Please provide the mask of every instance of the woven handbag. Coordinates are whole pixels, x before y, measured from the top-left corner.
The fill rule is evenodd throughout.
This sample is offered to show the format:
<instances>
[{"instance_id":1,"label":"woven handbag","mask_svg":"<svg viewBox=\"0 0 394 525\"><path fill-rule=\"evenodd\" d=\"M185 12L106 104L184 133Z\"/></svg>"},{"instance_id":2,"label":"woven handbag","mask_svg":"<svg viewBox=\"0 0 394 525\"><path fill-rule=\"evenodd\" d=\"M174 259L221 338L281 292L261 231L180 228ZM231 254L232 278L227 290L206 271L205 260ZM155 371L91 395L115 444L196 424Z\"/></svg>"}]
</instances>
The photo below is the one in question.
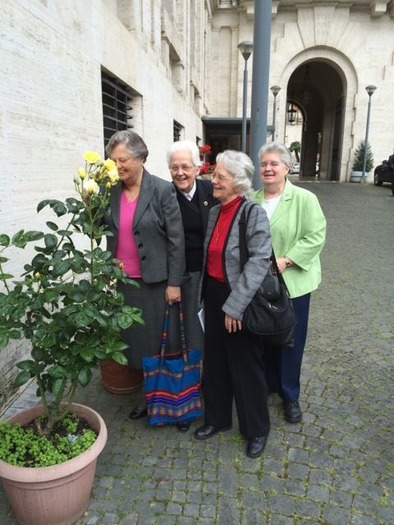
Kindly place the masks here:
<instances>
[{"instance_id":1,"label":"woven handbag","mask_svg":"<svg viewBox=\"0 0 394 525\"><path fill-rule=\"evenodd\" d=\"M278 269L274 252L272 252L271 261L267 274L252 300L245 310L243 316L242 323L244 329L254 334L259 335L264 343L274 346L292 346L294 342L294 331L296 323L296 317L293 305L283 278ZM246 217L246 205L244 208L241 215L239 223L239 239L240 259L241 273L248 258L248 254L246 242L246 229L249 216L251 210L257 203L252 203L249 207L248 215Z\"/></svg>"},{"instance_id":2,"label":"woven handbag","mask_svg":"<svg viewBox=\"0 0 394 525\"><path fill-rule=\"evenodd\" d=\"M179 311L181 346L181 352L166 354L168 338L169 318L169 308L167 304L163 325L163 332L160 353L152 357L143 357L142 362L144 377L144 389L147 402L148 422L152 425L157 426L194 420L202 415L201 388L202 353L200 349L187 349L185 336L182 306L180 302L178 306Z\"/></svg>"}]
</instances>

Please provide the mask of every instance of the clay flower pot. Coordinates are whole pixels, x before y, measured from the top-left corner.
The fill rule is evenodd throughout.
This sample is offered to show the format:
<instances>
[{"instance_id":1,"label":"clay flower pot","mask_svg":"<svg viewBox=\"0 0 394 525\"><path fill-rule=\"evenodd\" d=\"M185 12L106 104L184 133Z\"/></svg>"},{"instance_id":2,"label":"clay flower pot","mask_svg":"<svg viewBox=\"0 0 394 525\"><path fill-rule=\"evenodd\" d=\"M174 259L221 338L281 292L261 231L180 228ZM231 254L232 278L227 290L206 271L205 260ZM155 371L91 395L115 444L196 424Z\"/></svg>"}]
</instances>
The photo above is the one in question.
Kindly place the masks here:
<instances>
[{"instance_id":1,"label":"clay flower pot","mask_svg":"<svg viewBox=\"0 0 394 525\"><path fill-rule=\"evenodd\" d=\"M101 377L103 385L107 391L116 394L130 394L140 389L143 384L143 370L131 368L126 365L122 365L111 359L105 359L100 362Z\"/></svg>"},{"instance_id":2,"label":"clay flower pot","mask_svg":"<svg viewBox=\"0 0 394 525\"><path fill-rule=\"evenodd\" d=\"M97 438L92 447L77 457L58 465L46 467L29 468L19 467L0 461L0 475L2 479L4 490L17 520L20 525L70 525L79 519L88 507L95 474L97 458L105 446L107 439L107 429L104 421L100 415L91 408L77 404L73 404L72 409L77 415L86 419L90 425L98 434ZM26 410L10 418L10 422L17 422L23 425L29 423L43 411L41 405Z\"/></svg>"}]
</instances>

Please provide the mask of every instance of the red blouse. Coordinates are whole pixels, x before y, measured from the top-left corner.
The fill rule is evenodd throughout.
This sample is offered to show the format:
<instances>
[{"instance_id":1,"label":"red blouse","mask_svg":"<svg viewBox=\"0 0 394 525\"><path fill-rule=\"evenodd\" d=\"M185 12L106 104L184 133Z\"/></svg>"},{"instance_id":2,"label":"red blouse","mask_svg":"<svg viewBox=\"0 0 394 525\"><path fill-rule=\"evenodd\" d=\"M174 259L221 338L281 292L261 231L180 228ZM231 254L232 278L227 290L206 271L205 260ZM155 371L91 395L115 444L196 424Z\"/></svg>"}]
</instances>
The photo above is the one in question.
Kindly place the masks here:
<instances>
[{"instance_id":1,"label":"red blouse","mask_svg":"<svg viewBox=\"0 0 394 525\"><path fill-rule=\"evenodd\" d=\"M219 215L212 233L207 252L207 262L206 271L209 276L221 282L225 282L225 277L223 261L223 253L224 247L233 219L239 208L243 200L240 195L228 203L221 205Z\"/></svg>"}]
</instances>

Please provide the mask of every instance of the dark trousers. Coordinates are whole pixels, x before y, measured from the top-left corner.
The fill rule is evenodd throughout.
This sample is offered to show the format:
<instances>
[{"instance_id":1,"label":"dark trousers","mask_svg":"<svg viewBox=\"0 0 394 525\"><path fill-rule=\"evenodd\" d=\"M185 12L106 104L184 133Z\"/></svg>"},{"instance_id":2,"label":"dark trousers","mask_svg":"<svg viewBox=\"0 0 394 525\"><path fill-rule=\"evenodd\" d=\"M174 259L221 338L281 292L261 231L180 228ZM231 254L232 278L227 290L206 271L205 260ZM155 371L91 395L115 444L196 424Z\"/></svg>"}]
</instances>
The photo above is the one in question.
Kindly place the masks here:
<instances>
[{"instance_id":1,"label":"dark trousers","mask_svg":"<svg viewBox=\"0 0 394 525\"><path fill-rule=\"evenodd\" d=\"M231 426L232 422L232 407L234 398L238 417L240 431L243 436L249 439L253 437L268 435L270 426L263 358L263 347L258 337L254 336L243 331L239 331L230 334L226 330L224 324L224 314L222 307L228 295L228 291L225 284L207 277L204 293L205 323L205 350L203 372L203 388L205 408L205 424L221 428Z\"/></svg>"},{"instance_id":2,"label":"dark trousers","mask_svg":"<svg viewBox=\"0 0 394 525\"><path fill-rule=\"evenodd\" d=\"M299 399L300 391L300 380L302 360L306 341L308 324L310 300L311 293L292 299L292 301L297 318L297 324L295 330L295 335L294 346L290 347L274 348L266 347L264 357L267 384L269 389L277 389L280 395L285 402L296 401Z\"/></svg>"}]
</instances>

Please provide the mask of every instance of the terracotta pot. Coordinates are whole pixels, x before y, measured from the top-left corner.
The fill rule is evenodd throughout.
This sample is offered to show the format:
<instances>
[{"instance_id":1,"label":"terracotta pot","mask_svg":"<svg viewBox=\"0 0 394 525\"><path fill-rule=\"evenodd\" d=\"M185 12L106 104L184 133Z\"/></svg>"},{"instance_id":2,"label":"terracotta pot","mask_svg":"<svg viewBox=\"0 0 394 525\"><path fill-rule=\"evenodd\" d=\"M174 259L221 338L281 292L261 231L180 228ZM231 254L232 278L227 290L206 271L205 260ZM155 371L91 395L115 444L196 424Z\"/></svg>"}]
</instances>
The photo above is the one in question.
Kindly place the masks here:
<instances>
[{"instance_id":1,"label":"terracotta pot","mask_svg":"<svg viewBox=\"0 0 394 525\"><path fill-rule=\"evenodd\" d=\"M13 466L0 460L0 475L2 479L4 490L17 520L20 525L70 525L79 519L88 507L95 474L97 457L103 449L107 440L107 429L104 421L100 415L89 407L73 403L72 408L80 417L84 417L99 435L92 447L77 457L58 465L46 467L28 468ZM42 406L36 406L13 416L9 420L23 425L29 423L42 412Z\"/></svg>"},{"instance_id":2,"label":"terracotta pot","mask_svg":"<svg viewBox=\"0 0 394 525\"><path fill-rule=\"evenodd\" d=\"M119 394L129 394L141 388L143 383L143 374L142 370L128 367L129 366L122 365L110 359L102 360L100 367L101 369L101 377L105 389L112 393Z\"/></svg>"}]
</instances>

